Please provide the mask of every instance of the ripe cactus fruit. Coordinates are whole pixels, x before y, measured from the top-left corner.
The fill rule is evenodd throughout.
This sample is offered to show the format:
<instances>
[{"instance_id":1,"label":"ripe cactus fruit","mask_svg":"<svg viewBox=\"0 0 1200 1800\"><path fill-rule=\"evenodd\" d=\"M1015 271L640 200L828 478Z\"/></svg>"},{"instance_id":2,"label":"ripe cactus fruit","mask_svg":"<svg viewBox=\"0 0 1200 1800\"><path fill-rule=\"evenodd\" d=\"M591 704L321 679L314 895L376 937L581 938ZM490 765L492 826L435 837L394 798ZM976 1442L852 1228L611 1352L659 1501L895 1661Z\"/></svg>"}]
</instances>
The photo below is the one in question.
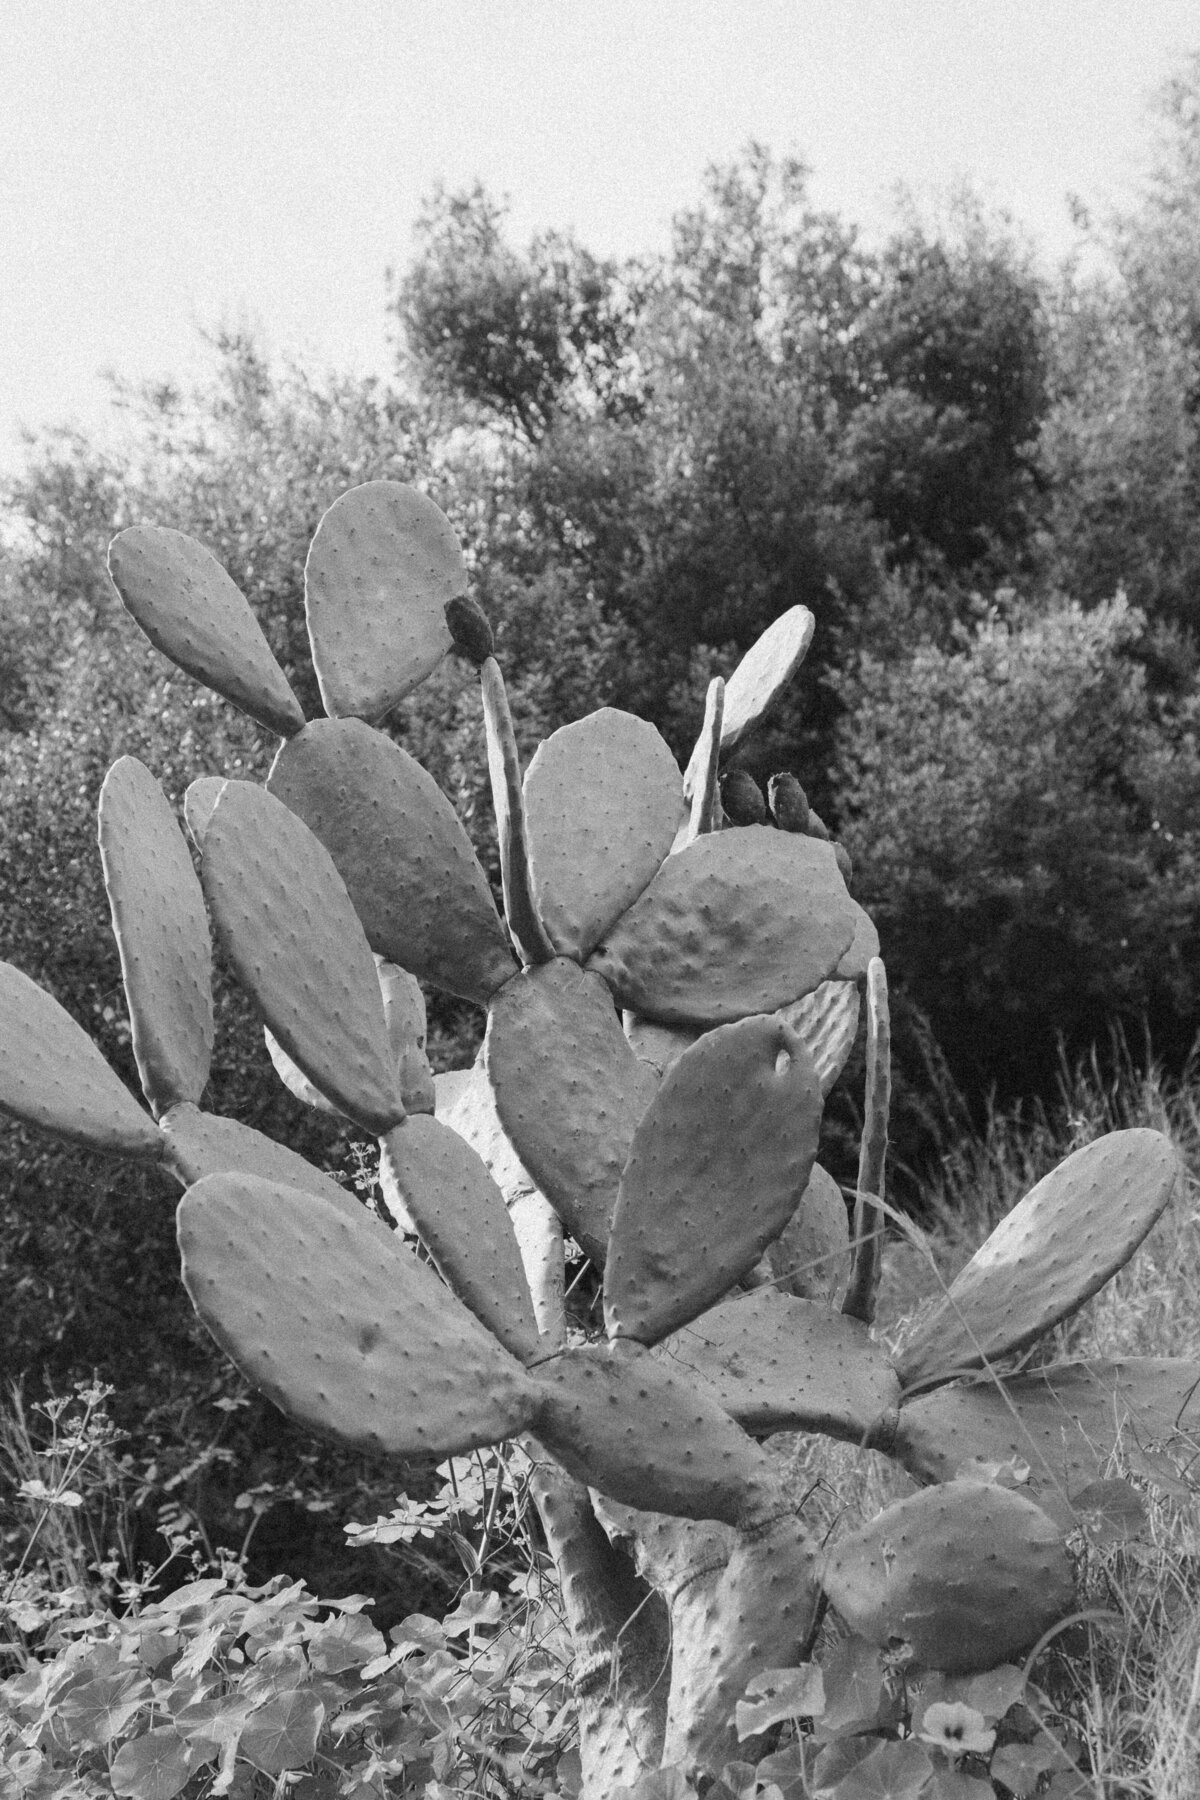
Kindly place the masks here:
<instances>
[{"instance_id":1,"label":"ripe cactus fruit","mask_svg":"<svg viewBox=\"0 0 1200 1800\"><path fill-rule=\"evenodd\" d=\"M768 784L768 803L773 821L779 829L800 834L807 834L810 812L807 796L803 787L796 776L787 772L780 772L770 777Z\"/></svg>"},{"instance_id":2,"label":"ripe cactus fruit","mask_svg":"<svg viewBox=\"0 0 1200 1800\"><path fill-rule=\"evenodd\" d=\"M863 1529L842 1539L828 1558L821 1579L831 1601L851 1629L879 1644L908 1643L921 1665L954 1674L970 1674L992 1668L1030 1646L1073 1606L1075 1580L1060 1529L1033 1501L1006 1488L970 1481L953 1481L894 1503Z\"/></svg>"},{"instance_id":3,"label":"ripe cactus fruit","mask_svg":"<svg viewBox=\"0 0 1200 1800\"><path fill-rule=\"evenodd\" d=\"M434 1118L418 1115L389 1131L381 1141L381 1171L400 1194L410 1219L437 1267L459 1298L509 1351L526 1363L538 1353L539 1336L517 1243L502 1196L481 1158L457 1132Z\"/></svg>"},{"instance_id":4,"label":"ripe cactus fruit","mask_svg":"<svg viewBox=\"0 0 1200 1800\"><path fill-rule=\"evenodd\" d=\"M267 728L287 737L305 723L301 709L243 594L209 551L185 534L165 527L136 526L120 533L109 546L108 569L122 601L151 642L179 666L227 698Z\"/></svg>"},{"instance_id":5,"label":"ripe cactus fruit","mask_svg":"<svg viewBox=\"0 0 1200 1800\"><path fill-rule=\"evenodd\" d=\"M1030 1489L1068 1498L1105 1473L1115 1450L1123 1465L1153 1480L1160 1471L1153 1447L1177 1438L1194 1443L1200 1434L1200 1362L1175 1359L1137 1358L1060 1363L1021 1375L949 1385L904 1402L891 1437L873 1439L922 1482L947 1481L964 1462L1016 1460L1028 1464Z\"/></svg>"},{"instance_id":6,"label":"ripe cactus fruit","mask_svg":"<svg viewBox=\"0 0 1200 1800\"><path fill-rule=\"evenodd\" d=\"M563 958L520 975L499 992L491 1008L485 1043L485 1061L500 1121L526 1168L563 1219L567 1229L598 1267L603 1267L620 1179L638 1124L658 1089L655 1074L629 1049L603 982Z\"/></svg>"},{"instance_id":7,"label":"ripe cactus fruit","mask_svg":"<svg viewBox=\"0 0 1200 1800\"><path fill-rule=\"evenodd\" d=\"M14 1118L103 1153L139 1160L158 1160L163 1151L162 1138L152 1119L143 1111L86 1034L51 996L11 964L0 962L0 1109Z\"/></svg>"},{"instance_id":8,"label":"ripe cactus fruit","mask_svg":"<svg viewBox=\"0 0 1200 1800\"><path fill-rule=\"evenodd\" d=\"M1042 1180L999 1225L919 1325L897 1358L897 1368L906 1391L936 1384L1033 1343L1100 1289L1128 1260L1168 1204L1180 1174L1171 1143L1154 1130L1138 1129L1112 1133L1075 1152Z\"/></svg>"},{"instance_id":9,"label":"ripe cactus fruit","mask_svg":"<svg viewBox=\"0 0 1200 1800\"><path fill-rule=\"evenodd\" d=\"M705 1390L656 1361L637 1345L626 1342L614 1345L584 1344L552 1355L534 1369L542 1399L532 1430L570 1473L618 1502L643 1510L663 1511L681 1517L751 1526L779 1510L777 1471L769 1456L752 1442Z\"/></svg>"},{"instance_id":10,"label":"ripe cactus fruit","mask_svg":"<svg viewBox=\"0 0 1200 1800\"><path fill-rule=\"evenodd\" d=\"M794 1212L809 1179L817 1148L823 1103L815 1070L802 1041L777 1018L756 1016L705 1034L674 1063L635 1131L618 1192L604 1275L605 1322L609 1335L653 1344L710 1306L751 1269ZM743 1179L748 1164L756 1171L752 1186Z\"/></svg>"},{"instance_id":11,"label":"ripe cactus fruit","mask_svg":"<svg viewBox=\"0 0 1200 1800\"><path fill-rule=\"evenodd\" d=\"M614 926L586 965L604 978L621 1004L666 1024L720 1024L782 1006L815 988L831 974L854 936L852 906L830 850L807 839L752 826L705 835L666 861L643 894Z\"/></svg>"},{"instance_id":12,"label":"ripe cactus fruit","mask_svg":"<svg viewBox=\"0 0 1200 1800\"><path fill-rule=\"evenodd\" d=\"M283 747L268 776L268 790L306 823L334 859L374 951L420 979L483 1004L517 969L485 877L458 817L430 775L400 747L357 719L315 722Z\"/></svg>"},{"instance_id":13,"label":"ripe cactus fruit","mask_svg":"<svg viewBox=\"0 0 1200 1800\"><path fill-rule=\"evenodd\" d=\"M305 570L305 607L314 664L325 710L332 717L357 716L370 721L382 717L431 673L453 645L444 610L448 601L466 592L466 572L454 529L435 503L408 485L374 480L347 491L323 515L310 547Z\"/></svg>"},{"instance_id":14,"label":"ripe cactus fruit","mask_svg":"<svg viewBox=\"0 0 1200 1800\"><path fill-rule=\"evenodd\" d=\"M846 1206L839 1186L820 1164L814 1164L811 1176L796 1212L767 1252L771 1273L777 1287L784 1292L831 1303L848 1278L850 1262L849 1227Z\"/></svg>"},{"instance_id":15,"label":"ripe cactus fruit","mask_svg":"<svg viewBox=\"0 0 1200 1800\"><path fill-rule=\"evenodd\" d=\"M830 1310L823 1302L795 1298L768 1286L717 1305L659 1346L656 1354L666 1364L703 1382L744 1429L758 1434L801 1429L856 1443L896 1422L900 1385L882 1346L871 1339L865 1325Z\"/></svg>"},{"instance_id":16,"label":"ripe cactus fruit","mask_svg":"<svg viewBox=\"0 0 1200 1800\"><path fill-rule=\"evenodd\" d=\"M455 1300L408 1248L361 1207L355 1217L322 1198L247 1175L218 1173L191 1186L178 1207L178 1231L185 1286L203 1322L249 1378L290 1415L319 1433L374 1451L443 1458L523 1431L537 1410L538 1391L519 1365Z\"/></svg>"},{"instance_id":17,"label":"ripe cactus fruit","mask_svg":"<svg viewBox=\"0 0 1200 1800\"><path fill-rule=\"evenodd\" d=\"M767 805L761 790L749 772L743 769L732 769L721 777L719 787L722 811L730 824L735 826L758 825L767 823Z\"/></svg>"},{"instance_id":18,"label":"ripe cactus fruit","mask_svg":"<svg viewBox=\"0 0 1200 1800\"><path fill-rule=\"evenodd\" d=\"M102 787L99 802L99 844L130 1014L133 1048L143 1089L156 1116L181 1101L198 1102L208 1079L214 1035L210 938L202 891L172 809L157 781L136 758L125 756L112 766Z\"/></svg>"},{"instance_id":19,"label":"ripe cactus fruit","mask_svg":"<svg viewBox=\"0 0 1200 1800\"><path fill-rule=\"evenodd\" d=\"M468 595L459 595L448 601L444 609L446 621L455 649L477 668L481 667L495 652L495 639L491 626L478 602Z\"/></svg>"},{"instance_id":20,"label":"ripe cactus fruit","mask_svg":"<svg viewBox=\"0 0 1200 1800\"><path fill-rule=\"evenodd\" d=\"M375 968L361 924L329 854L299 818L263 788L237 781L226 784L204 836L203 883L222 944L277 1040L323 1096L365 1129L381 1134L405 1116L389 1042Z\"/></svg>"},{"instance_id":21,"label":"ripe cactus fruit","mask_svg":"<svg viewBox=\"0 0 1200 1800\"><path fill-rule=\"evenodd\" d=\"M603 708L557 731L540 745L525 774L524 786L535 899L545 929L558 954L583 962L612 923L640 896L664 861L686 816L679 770L666 743L650 723L612 708Z\"/></svg>"}]
</instances>

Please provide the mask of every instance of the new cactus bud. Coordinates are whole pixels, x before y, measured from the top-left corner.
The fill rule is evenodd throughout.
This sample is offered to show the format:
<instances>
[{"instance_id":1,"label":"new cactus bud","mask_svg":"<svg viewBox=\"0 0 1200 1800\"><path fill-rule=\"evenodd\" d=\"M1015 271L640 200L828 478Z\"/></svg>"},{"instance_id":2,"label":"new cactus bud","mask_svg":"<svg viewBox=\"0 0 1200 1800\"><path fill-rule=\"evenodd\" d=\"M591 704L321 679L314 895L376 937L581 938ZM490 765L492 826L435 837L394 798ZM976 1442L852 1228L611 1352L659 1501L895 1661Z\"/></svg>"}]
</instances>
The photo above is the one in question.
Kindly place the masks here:
<instances>
[{"instance_id":1,"label":"new cactus bud","mask_svg":"<svg viewBox=\"0 0 1200 1800\"><path fill-rule=\"evenodd\" d=\"M762 825L767 821L767 807L762 791L747 770L733 768L720 777L720 796L722 809L728 822L733 826Z\"/></svg>"},{"instance_id":2,"label":"new cactus bud","mask_svg":"<svg viewBox=\"0 0 1200 1800\"><path fill-rule=\"evenodd\" d=\"M771 776L768 782L768 803L773 821L778 828L793 833L806 834L809 826L810 811L806 792L797 777L787 772L781 772Z\"/></svg>"},{"instance_id":3,"label":"new cactus bud","mask_svg":"<svg viewBox=\"0 0 1200 1800\"><path fill-rule=\"evenodd\" d=\"M468 595L458 595L447 602L444 610L446 623L455 648L478 669L488 658L494 655L495 643L493 630L483 610L475 599Z\"/></svg>"}]
</instances>

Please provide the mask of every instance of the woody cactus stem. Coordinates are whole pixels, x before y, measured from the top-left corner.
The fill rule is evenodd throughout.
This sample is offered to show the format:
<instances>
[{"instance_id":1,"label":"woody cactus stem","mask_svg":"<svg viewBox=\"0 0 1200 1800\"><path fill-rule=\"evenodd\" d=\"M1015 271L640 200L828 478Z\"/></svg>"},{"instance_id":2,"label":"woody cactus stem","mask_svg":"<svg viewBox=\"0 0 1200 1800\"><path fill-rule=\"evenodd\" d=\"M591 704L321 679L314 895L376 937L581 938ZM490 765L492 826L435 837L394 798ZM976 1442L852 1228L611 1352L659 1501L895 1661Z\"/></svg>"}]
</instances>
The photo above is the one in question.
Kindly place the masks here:
<instances>
[{"instance_id":1,"label":"woody cactus stem","mask_svg":"<svg viewBox=\"0 0 1200 1800\"><path fill-rule=\"evenodd\" d=\"M873 1322L881 1270L884 1216L878 1201L883 1200L890 1105L890 1019L885 968L878 956L869 962L866 979L867 1001L866 1091L854 1218L854 1245L851 1275L842 1308L843 1314L869 1325Z\"/></svg>"}]
</instances>

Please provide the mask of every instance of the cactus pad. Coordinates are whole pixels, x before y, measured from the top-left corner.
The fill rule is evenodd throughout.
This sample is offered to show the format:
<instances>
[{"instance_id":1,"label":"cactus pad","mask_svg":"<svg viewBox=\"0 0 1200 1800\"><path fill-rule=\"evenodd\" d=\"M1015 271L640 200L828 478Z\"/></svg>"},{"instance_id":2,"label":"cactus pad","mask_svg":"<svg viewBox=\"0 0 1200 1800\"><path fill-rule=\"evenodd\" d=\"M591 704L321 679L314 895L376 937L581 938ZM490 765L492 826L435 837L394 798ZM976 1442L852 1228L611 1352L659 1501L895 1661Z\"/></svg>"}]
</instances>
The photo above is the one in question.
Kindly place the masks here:
<instances>
[{"instance_id":1,"label":"cactus pad","mask_svg":"<svg viewBox=\"0 0 1200 1800\"><path fill-rule=\"evenodd\" d=\"M622 1017L622 1026L628 1041L640 1060L648 1064L662 1077L683 1053L703 1032L703 1027L697 1026L680 1027L663 1025L626 1009Z\"/></svg>"},{"instance_id":2,"label":"cactus pad","mask_svg":"<svg viewBox=\"0 0 1200 1800\"><path fill-rule=\"evenodd\" d=\"M1003 1487L955 1480L892 1504L865 1528L841 1540L828 1559L822 1577L829 1599L851 1630L879 1644L909 1643L919 1664L955 1675L989 1670L1027 1648L1074 1607L1075 1593L1071 1562L1058 1526L1031 1500Z\"/></svg>"},{"instance_id":3,"label":"cactus pad","mask_svg":"<svg viewBox=\"0 0 1200 1800\"><path fill-rule=\"evenodd\" d=\"M214 1035L210 936L202 891L173 811L157 781L137 758L122 757L109 771L99 797L99 840L113 927L119 949L132 1029L132 1042L143 1090L157 1116L179 1101L198 1102L208 1079Z\"/></svg>"},{"instance_id":4,"label":"cactus pad","mask_svg":"<svg viewBox=\"0 0 1200 1800\"><path fill-rule=\"evenodd\" d=\"M519 1196L538 1192L536 1184L525 1168L503 1129L496 1108L494 1095L481 1056L470 1068L435 1075L436 1117L457 1132L479 1155L509 1204Z\"/></svg>"},{"instance_id":5,"label":"cactus pad","mask_svg":"<svg viewBox=\"0 0 1200 1800\"><path fill-rule=\"evenodd\" d=\"M197 850L202 851L204 834L221 793L226 785L226 777L201 777L190 783L184 795L184 814L188 831Z\"/></svg>"},{"instance_id":6,"label":"cactus pad","mask_svg":"<svg viewBox=\"0 0 1200 1800\"><path fill-rule=\"evenodd\" d=\"M719 773L724 712L725 683L721 677L714 677L708 685L703 722L683 779L684 795L689 804L688 816L678 829L673 847L677 852L700 836L716 829L720 814Z\"/></svg>"},{"instance_id":7,"label":"cactus pad","mask_svg":"<svg viewBox=\"0 0 1200 1800\"><path fill-rule=\"evenodd\" d=\"M503 1197L479 1155L449 1125L419 1114L390 1131L381 1143L381 1169L395 1185L428 1253L458 1297L508 1350L525 1362L538 1352L538 1332L520 1255Z\"/></svg>"},{"instance_id":8,"label":"cactus pad","mask_svg":"<svg viewBox=\"0 0 1200 1800\"><path fill-rule=\"evenodd\" d=\"M188 1190L178 1208L178 1230L185 1286L205 1326L250 1381L299 1424L353 1446L400 1455L442 1458L514 1435L530 1422L538 1394L517 1363L487 1334L402 1241L360 1208L356 1218L314 1195L247 1175L211 1175Z\"/></svg>"},{"instance_id":9,"label":"cactus pad","mask_svg":"<svg viewBox=\"0 0 1200 1800\"><path fill-rule=\"evenodd\" d=\"M1026 1347L1079 1307L1126 1263L1167 1205L1179 1175L1178 1159L1169 1139L1150 1129L1117 1131L1076 1151L1034 1187L1000 1224L956 1278L945 1296L925 1315L895 1361L903 1385L908 1391L947 1380L955 1373Z\"/></svg>"},{"instance_id":10,"label":"cactus pad","mask_svg":"<svg viewBox=\"0 0 1200 1800\"><path fill-rule=\"evenodd\" d=\"M727 681L721 739L723 753L731 750L764 719L797 672L810 646L815 626L814 616L806 607L797 605L785 612L768 627L751 647Z\"/></svg>"},{"instance_id":11,"label":"cactus pad","mask_svg":"<svg viewBox=\"0 0 1200 1800\"><path fill-rule=\"evenodd\" d=\"M967 1461L1005 1462L1012 1457L1030 1465L1029 1486L1068 1497L1105 1473L1114 1450L1122 1465L1153 1481L1158 1473L1157 1449L1176 1441L1192 1455L1200 1433L1200 1363L1181 1359L1135 1358L1063 1363L1003 1380L1003 1394L990 1378L948 1386L904 1403L893 1440L879 1444L921 1481L946 1481Z\"/></svg>"},{"instance_id":12,"label":"cactus pad","mask_svg":"<svg viewBox=\"0 0 1200 1800\"><path fill-rule=\"evenodd\" d=\"M836 979L843 981L859 982L865 975L870 961L881 954L878 933L873 922L863 908L851 898L850 903L854 918L854 935L849 947L839 962L834 972Z\"/></svg>"},{"instance_id":13,"label":"cactus pad","mask_svg":"<svg viewBox=\"0 0 1200 1800\"><path fill-rule=\"evenodd\" d=\"M803 1042L778 1019L759 1015L705 1034L674 1063L636 1130L619 1187L604 1278L605 1323L610 1336L629 1336L649 1345L680 1327L722 1296L751 1269L794 1212L809 1179L817 1150L822 1104L816 1073Z\"/></svg>"},{"instance_id":14,"label":"cactus pad","mask_svg":"<svg viewBox=\"0 0 1200 1800\"><path fill-rule=\"evenodd\" d=\"M291 1149L238 1121L203 1112L191 1104L181 1104L165 1114L160 1123L164 1141L163 1164L185 1188L212 1174L237 1173L252 1176L324 1197L352 1217L365 1211L353 1194Z\"/></svg>"},{"instance_id":15,"label":"cactus pad","mask_svg":"<svg viewBox=\"0 0 1200 1800\"><path fill-rule=\"evenodd\" d=\"M408 971L376 955L375 960L388 1036L397 1067L402 1100L407 1113L433 1113L435 1105L434 1077L426 1054L427 1022L425 1001L419 983Z\"/></svg>"},{"instance_id":16,"label":"cactus pad","mask_svg":"<svg viewBox=\"0 0 1200 1800\"><path fill-rule=\"evenodd\" d=\"M253 996L274 1036L316 1087L342 1112L369 1131L380 1134L404 1116L374 965L362 928L330 855L302 821L271 794L251 783L228 782L205 833L202 875L217 931L245 989Z\"/></svg>"},{"instance_id":17,"label":"cactus pad","mask_svg":"<svg viewBox=\"0 0 1200 1800\"><path fill-rule=\"evenodd\" d=\"M303 713L246 599L215 557L193 538L165 527L135 526L120 533L109 546L108 568L122 601L150 641L180 667L231 701L267 728L287 737L304 725Z\"/></svg>"},{"instance_id":18,"label":"cactus pad","mask_svg":"<svg viewBox=\"0 0 1200 1800\"><path fill-rule=\"evenodd\" d=\"M621 1004L667 1024L717 1024L780 1007L811 991L828 978L851 941L854 929L852 905L829 845L760 825L704 835L668 860L633 907L616 923L587 965L605 978Z\"/></svg>"},{"instance_id":19,"label":"cactus pad","mask_svg":"<svg viewBox=\"0 0 1200 1800\"><path fill-rule=\"evenodd\" d=\"M400 747L359 720L317 721L284 746L268 777L268 789L304 821L333 857L374 951L424 981L482 1004L517 970L484 873L455 811L427 772Z\"/></svg>"},{"instance_id":20,"label":"cactus pad","mask_svg":"<svg viewBox=\"0 0 1200 1800\"><path fill-rule=\"evenodd\" d=\"M900 1386L882 1347L871 1340L867 1327L817 1302L796 1298L766 1288L726 1300L658 1347L655 1358L682 1375L705 1382L727 1412L745 1429L756 1433L804 1430L860 1444L881 1419L895 1422Z\"/></svg>"},{"instance_id":21,"label":"cactus pad","mask_svg":"<svg viewBox=\"0 0 1200 1800\"><path fill-rule=\"evenodd\" d=\"M408 485L376 480L347 491L323 515L310 546L305 571L306 617L322 702L330 717L355 716L378 720L429 675L453 643L445 617L445 603L466 592L466 573L454 529L436 504Z\"/></svg>"},{"instance_id":22,"label":"cactus pad","mask_svg":"<svg viewBox=\"0 0 1200 1800\"><path fill-rule=\"evenodd\" d=\"M152 1119L134 1099L84 1031L47 992L11 964L0 962L0 1112L102 1153L142 1160L157 1160L162 1154L162 1139Z\"/></svg>"},{"instance_id":23,"label":"cactus pad","mask_svg":"<svg viewBox=\"0 0 1200 1800\"><path fill-rule=\"evenodd\" d=\"M537 1185L555 1207L568 1230L599 1268L603 1265L620 1178L637 1125L658 1090L657 1077L629 1048L604 983L563 958L527 971L503 988L492 1004L485 1046L486 1066L502 1128Z\"/></svg>"},{"instance_id":24,"label":"cactus pad","mask_svg":"<svg viewBox=\"0 0 1200 1800\"><path fill-rule=\"evenodd\" d=\"M639 897L669 853L686 814L679 770L666 743L651 724L626 712L606 707L557 731L540 745L525 775L525 800L536 904L543 924L557 952L583 962L610 925Z\"/></svg>"},{"instance_id":25,"label":"cactus pad","mask_svg":"<svg viewBox=\"0 0 1200 1800\"><path fill-rule=\"evenodd\" d=\"M779 1012L779 1016L803 1039L816 1067L823 1097L828 1095L844 1068L856 1040L860 1011L860 996L856 981L838 978L823 982L810 993Z\"/></svg>"},{"instance_id":26,"label":"cactus pad","mask_svg":"<svg viewBox=\"0 0 1200 1800\"><path fill-rule=\"evenodd\" d=\"M838 1184L821 1165L815 1164L800 1204L780 1235L768 1248L767 1254L773 1278L781 1291L831 1304L840 1289L846 1284L850 1265L850 1234L847 1208Z\"/></svg>"},{"instance_id":27,"label":"cactus pad","mask_svg":"<svg viewBox=\"0 0 1200 1800\"><path fill-rule=\"evenodd\" d=\"M628 1506L735 1525L755 1513L775 1490L775 1473L769 1457L744 1434L690 1376L682 1378L632 1346L575 1346L544 1361L535 1371L542 1399L533 1432L572 1474L609 1497Z\"/></svg>"}]
</instances>

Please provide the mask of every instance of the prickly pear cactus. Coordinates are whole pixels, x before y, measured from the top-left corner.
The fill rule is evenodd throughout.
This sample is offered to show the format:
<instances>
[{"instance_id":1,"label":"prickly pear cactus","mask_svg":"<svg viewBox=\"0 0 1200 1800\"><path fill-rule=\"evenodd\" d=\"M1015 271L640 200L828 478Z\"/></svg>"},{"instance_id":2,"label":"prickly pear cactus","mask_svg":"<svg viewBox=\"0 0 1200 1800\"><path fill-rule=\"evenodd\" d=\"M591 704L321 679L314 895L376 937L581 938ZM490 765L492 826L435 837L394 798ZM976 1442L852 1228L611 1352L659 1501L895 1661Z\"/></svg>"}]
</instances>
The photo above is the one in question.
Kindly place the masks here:
<instances>
[{"instance_id":1,"label":"prickly pear cactus","mask_svg":"<svg viewBox=\"0 0 1200 1800\"><path fill-rule=\"evenodd\" d=\"M808 1653L824 1596L855 1632L907 1644L926 1666L962 1672L1020 1651L1073 1604L1063 1533L1072 1504L1135 1413L1177 1430L1200 1371L1179 1363L1068 1364L1002 1383L993 1366L1066 1318L1129 1258L1166 1205L1178 1176L1171 1147L1153 1131L1121 1132L1070 1157L1007 1218L896 1358L872 1334L883 1227L889 1076L887 987L874 927L847 891L848 863L790 775L759 789L720 763L764 716L805 655L814 620L798 607L774 624L727 681L715 680L685 773L652 725L607 707L552 734L522 774L491 629L475 604L449 521L414 490L376 481L343 495L321 521L306 566L306 612L325 718L306 721L242 594L206 550L170 528L132 528L113 542L109 569L124 603L155 645L283 739L265 788L205 776L188 791L186 815L201 875L153 774L129 757L114 765L100 800L100 839L146 1112L64 1010L16 969L0 964L0 1110L115 1156L159 1161L185 1188L177 1222L185 1290L219 1345L279 1406L314 1430L404 1456L449 1454L521 1433L577 1652L585 1793L595 1800L663 1761L716 1770L734 1749L733 1708L754 1675ZM274 1065L293 1092L375 1137L394 1231L287 1147L200 1109L212 1048L209 924L260 1012ZM501 852L502 911L453 810L427 773L376 724L451 652L478 669ZM818 1432L888 1453L925 1487L822 1556L786 1496L767 1437L783 1429ZM860 1167L851 1206L818 1160L824 1102L865 1022L867 1076ZM473 1069L432 1078L420 982L487 1007L486 1045ZM563 1270L568 1235L596 1267L603 1328L568 1330ZM1031 1466L1026 1495L955 1478L997 1444Z\"/></svg>"}]
</instances>

